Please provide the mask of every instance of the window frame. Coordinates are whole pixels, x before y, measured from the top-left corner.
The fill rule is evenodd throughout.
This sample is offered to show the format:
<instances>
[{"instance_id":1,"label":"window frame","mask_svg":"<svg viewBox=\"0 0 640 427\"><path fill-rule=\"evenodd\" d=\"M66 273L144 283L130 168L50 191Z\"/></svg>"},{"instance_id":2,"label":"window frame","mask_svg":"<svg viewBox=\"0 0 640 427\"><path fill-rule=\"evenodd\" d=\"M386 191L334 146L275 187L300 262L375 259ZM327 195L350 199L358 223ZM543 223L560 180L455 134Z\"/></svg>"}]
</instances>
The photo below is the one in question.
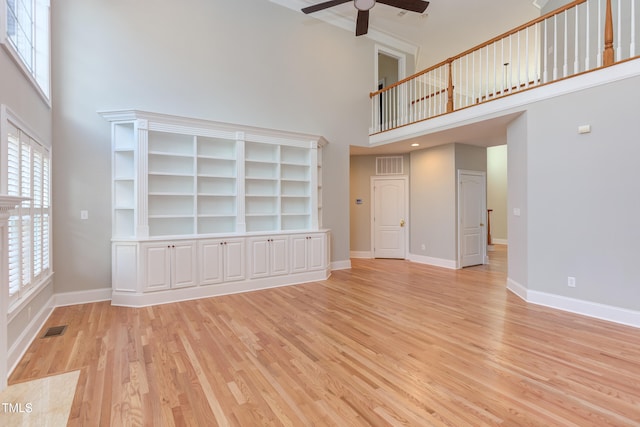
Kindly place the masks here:
<instances>
[{"instance_id":1,"label":"window frame","mask_svg":"<svg viewBox=\"0 0 640 427\"><path fill-rule=\"evenodd\" d=\"M29 80L46 104L51 108L51 13L50 0L0 0L0 43L22 72ZM32 4L31 31L33 39L30 50L32 62L31 66L24 60L17 46L9 33L8 19L9 13L8 1L19 2L28 2ZM20 27L17 22L14 28ZM41 40L44 34L45 40Z\"/></svg>"},{"instance_id":2,"label":"window frame","mask_svg":"<svg viewBox=\"0 0 640 427\"><path fill-rule=\"evenodd\" d=\"M7 300L9 320L19 313L30 301L38 295L43 288L50 284L53 274L52 239L53 208L52 203L52 161L51 146L44 144L42 139L4 105L1 105L0 124L0 140L1 144L0 157L0 193L21 197L24 191L20 181L10 189L8 159L9 161L9 133L11 128L17 130L18 145L25 143L30 147L30 161L29 172L31 176L29 184L30 199L19 204L17 208L11 212L7 226L7 238L11 233L11 219L17 216L29 216L29 241L31 245L28 252L29 257L26 263L21 259L18 265L18 273L20 277L20 284L17 294L10 296L10 280L1 290L1 297ZM33 219L38 215L47 217L46 229L47 235L41 243L47 245L40 248L41 260L47 264L45 268L41 268L36 274L34 242L34 236L37 231ZM47 164L42 173L43 183L46 179L46 188L40 188L41 199L46 206L38 206L32 199L34 192L34 183L33 176L36 150L42 154L42 165ZM21 254L23 250L21 236L24 231L21 222L18 228L18 250ZM24 266L28 266L28 283L23 283ZM10 243L8 239L5 248L8 259L10 256ZM10 273L10 262L7 258L7 280ZM19 151L18 162L24 161Z\"/></svg>"}]
</instances>

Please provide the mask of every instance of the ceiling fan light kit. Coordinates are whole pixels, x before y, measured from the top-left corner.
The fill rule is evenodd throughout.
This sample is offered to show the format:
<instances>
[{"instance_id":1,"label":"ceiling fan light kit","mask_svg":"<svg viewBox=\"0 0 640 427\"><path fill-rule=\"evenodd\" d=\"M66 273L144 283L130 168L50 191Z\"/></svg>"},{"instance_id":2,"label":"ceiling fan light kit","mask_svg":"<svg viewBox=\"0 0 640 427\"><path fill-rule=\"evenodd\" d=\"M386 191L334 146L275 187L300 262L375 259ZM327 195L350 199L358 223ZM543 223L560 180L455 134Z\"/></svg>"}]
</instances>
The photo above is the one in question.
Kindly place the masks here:
<instances>
[{"instance_id":1,"label":"ceiling fan light kit","mask_svg":"<svg viewBox=\"0 0 640 427\"><path fill-rule=\"evenodd\" d=\"M354 7L360 11L367 11L371 9L375 4L375 0L354 0Z\"/></svg>"},{"instance_id":2,"label":"ceiling fan light kit","mask_svg":"<svg viewBox=\"0 0 640 427\"><path fill-rule=\"evenodd\" d=\"M376 0L357 0L353 0L354 6L358 11L356 26L356 36L367 34L368 30L369 12L376 4ZM430 2L422 0L377 0L380 3L408 11L423 13L427 8ZM318 4L303 8L302 12L307 14L319 11L351 1L352 0L330 0Z\"/></svg>"}]
</instances>

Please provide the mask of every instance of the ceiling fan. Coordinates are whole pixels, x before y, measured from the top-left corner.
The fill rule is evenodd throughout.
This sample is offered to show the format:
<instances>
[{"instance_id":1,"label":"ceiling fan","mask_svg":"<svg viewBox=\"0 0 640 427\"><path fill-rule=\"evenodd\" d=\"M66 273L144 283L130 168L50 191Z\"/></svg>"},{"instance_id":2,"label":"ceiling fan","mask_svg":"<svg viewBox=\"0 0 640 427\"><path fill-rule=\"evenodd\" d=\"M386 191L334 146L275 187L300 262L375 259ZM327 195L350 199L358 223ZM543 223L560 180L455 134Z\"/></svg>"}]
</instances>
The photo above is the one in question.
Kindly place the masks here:
<instances>
[{"instance_id":1,"label":"ceiling fan","mask_svg":"<svg viewBox=\"0 0 640 427\"><path fill-rule=\"evenodd\" d=\"M303 8L301 12L308 14L322 10L348 2L353 1L355 7L358 11L356 26L356 36L364 35L368 32L369 14L370 9L374 7L377 2L398 8L419 13L423 13L429 5L429 1L419 0L330 0L318 4Z\"/></svg>"}]
</instances>

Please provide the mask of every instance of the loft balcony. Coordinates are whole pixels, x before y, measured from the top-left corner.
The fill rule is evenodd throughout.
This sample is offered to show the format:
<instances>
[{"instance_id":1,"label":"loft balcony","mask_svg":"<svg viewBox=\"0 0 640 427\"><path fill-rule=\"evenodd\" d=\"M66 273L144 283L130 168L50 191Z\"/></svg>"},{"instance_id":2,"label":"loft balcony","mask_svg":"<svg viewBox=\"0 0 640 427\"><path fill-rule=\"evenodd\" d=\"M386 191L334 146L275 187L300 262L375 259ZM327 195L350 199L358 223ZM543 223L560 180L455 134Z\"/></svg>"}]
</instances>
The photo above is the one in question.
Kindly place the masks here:
<instances>
[{"instance_id":1,"label":"loft balcony","mask_svg":"<svg viewBox=\"0 0 640 427\"><path fill-rule=\"evenodd\" d=\"M640 73L640 64L636 50L640 35L635 29L640 17L638 0L577 0L446 60L371 94L371 109L370 146L377 146L405 140L479 121L508 118L518 107L544 98Z\"/></svg>"}]
</instances>

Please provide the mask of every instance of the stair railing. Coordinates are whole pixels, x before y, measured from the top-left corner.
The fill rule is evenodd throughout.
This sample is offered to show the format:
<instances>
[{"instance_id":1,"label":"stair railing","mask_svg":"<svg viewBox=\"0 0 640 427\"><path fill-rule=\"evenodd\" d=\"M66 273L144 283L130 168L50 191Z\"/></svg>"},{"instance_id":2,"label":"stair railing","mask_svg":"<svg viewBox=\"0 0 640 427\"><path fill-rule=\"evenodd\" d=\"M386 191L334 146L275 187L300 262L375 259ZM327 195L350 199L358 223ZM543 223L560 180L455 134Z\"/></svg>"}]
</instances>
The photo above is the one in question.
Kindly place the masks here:
<instances>
[{"instance_id":1,"label":"stair railing","mask_svg":"<svg viewBox=\"0 0 640 427\"><path fill-rule=\"evenodd\" d=\"M640 19L635 0L577 0L389 86L370 94L371 102L371 135L445 114L545 84L550 83L636 57L635 46L640 35L636 33L635 24Z\"/></svg>"}]
</instances>

